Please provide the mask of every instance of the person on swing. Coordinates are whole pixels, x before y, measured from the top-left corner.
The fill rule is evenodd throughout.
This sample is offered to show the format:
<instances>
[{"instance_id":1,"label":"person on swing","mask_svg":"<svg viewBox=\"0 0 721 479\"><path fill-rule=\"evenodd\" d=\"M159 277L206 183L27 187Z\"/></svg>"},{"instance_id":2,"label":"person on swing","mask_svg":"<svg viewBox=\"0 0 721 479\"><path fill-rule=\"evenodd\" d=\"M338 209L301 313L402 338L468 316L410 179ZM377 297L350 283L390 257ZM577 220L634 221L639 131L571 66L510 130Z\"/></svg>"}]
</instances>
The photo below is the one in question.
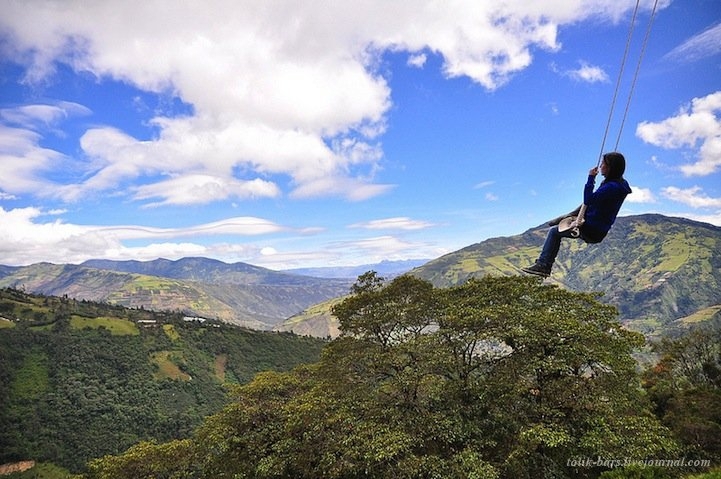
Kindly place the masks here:
<instances>
[{"instance_id":1,"label":"person on swing","mask_svg":"<svg viewBox=\"0 0 721 479\"><path fill-rule=\"evenodd\" d=\"M603 240L613 224L620 209L627 195L631 193L631 189L628 183L623 177L625 170L625 158L620 152L610 152L603 155L600 167L595 167L590 170L588 178L584 188L584 202L586 209L583 222L578 230L574 232L573 228L559 229L559 224L563 217L559 217L549 223L549 230L541 254L533 265L522 269L525 273L546 277L550 276L552 268L559 250L562 238L579 238L589 243L599 243ZM603 181L594 193L595 180L599 171L604 177ZM569 215L578 214L577 210Z\"/></svg>"}]
</instances>

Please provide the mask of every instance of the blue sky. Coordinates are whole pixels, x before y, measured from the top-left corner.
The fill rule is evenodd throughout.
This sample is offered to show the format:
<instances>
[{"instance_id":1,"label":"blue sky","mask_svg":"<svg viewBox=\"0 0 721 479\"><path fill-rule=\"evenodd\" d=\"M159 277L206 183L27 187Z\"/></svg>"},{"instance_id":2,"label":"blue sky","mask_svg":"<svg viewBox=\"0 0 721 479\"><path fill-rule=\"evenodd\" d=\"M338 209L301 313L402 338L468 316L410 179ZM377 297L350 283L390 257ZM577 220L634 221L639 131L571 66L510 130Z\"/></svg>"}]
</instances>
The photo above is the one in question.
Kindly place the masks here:
<instances>
[{"instance_id":1,"label":"blue sky","mask_svg":"<svg viewBox=\"0 0 721 479\"><path fill-rule=\"evenodd\" d=\"M579 205L587 171L597 163L634 8L635 0L461 1L199 1L0 1L0 264L75 263L94 258L143 260L203 256L279 269L366 264L384 260L434 258L488 238L518 234ZM604 152L617 147L628 157L626 176L633 189L620 214L662 213L721 225L721 1L715 0L660 0L623 129L619 127L654 1L641 1Z\"/></svg>"}]
</instances>

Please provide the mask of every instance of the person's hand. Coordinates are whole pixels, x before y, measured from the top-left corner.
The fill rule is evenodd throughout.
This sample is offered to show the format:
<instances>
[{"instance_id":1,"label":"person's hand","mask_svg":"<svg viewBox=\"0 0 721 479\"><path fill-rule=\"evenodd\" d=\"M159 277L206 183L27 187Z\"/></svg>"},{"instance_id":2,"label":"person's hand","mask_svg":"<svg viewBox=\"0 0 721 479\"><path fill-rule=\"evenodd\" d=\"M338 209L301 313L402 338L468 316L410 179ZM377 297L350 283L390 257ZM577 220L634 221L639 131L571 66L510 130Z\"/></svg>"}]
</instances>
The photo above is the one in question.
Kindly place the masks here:
<instances>
[{"instance_id":1,"label":"person's hand","mask_svg":"<svg viewBox=\"0 0 721 479\"><path fill-rule=\"evenodd\" d=\"M598 167L593 167L589 172L589 176L597 176L598 172Z\"/></svg>"}]
</instances>

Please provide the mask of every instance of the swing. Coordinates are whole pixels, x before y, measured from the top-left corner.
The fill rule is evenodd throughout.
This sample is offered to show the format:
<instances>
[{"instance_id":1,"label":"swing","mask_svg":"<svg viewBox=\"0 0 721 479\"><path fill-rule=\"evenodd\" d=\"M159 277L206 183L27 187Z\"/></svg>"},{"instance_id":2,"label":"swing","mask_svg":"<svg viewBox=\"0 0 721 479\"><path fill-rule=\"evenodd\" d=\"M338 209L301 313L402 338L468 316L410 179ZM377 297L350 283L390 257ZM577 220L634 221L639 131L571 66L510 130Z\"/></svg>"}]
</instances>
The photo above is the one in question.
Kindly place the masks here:
<instances>
[{"instance_id":1,"label":"swing","mask_svg":"<svg viewBox=\"0 0 721 479\"><path fill-rule=\"evenodd\" d=\"M635 22L639 7L640 0L637 0L633 13L625 47L618 75L607 121L601 145L598 162L595 168L599 168L603 159L603 153L613 115L622 77L626 62L633 33ZM617 151L623 129L629 109L632 97L643 57L645 52L653 22L656 12L658 0L655 0L651 14L648 23L635 71L633 77L621 122L613 151ZM572 212L555 219L548 223L552 225L557 224L559 232L564 232L570 229L572 238L581 237L581 228L584 223L584 218L587 207L586 203L582 205Z\"/></svg>"}]
</instances>

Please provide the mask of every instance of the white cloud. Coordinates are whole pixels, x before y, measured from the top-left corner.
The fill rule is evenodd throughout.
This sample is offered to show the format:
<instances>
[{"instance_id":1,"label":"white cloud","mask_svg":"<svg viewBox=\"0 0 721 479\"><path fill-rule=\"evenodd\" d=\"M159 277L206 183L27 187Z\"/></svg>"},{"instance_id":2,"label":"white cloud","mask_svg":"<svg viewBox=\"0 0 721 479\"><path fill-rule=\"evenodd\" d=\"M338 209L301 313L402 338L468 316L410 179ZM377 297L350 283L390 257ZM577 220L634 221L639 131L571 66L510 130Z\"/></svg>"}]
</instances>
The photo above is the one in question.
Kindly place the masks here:
<instances>
[{"instance_id":1,"label":"white cloud","mask_svg":"<svg viewBox=\"0 0 721 479\"><path fill-rule=\"evenodd\" d=\"M40 145L43 138L41 130L46 130L57 137L65 137L64 133L56 126L67 118L87 115L91 113L88 109L76 103L61 101L54 104L34 104L0 109L0 168L3 172L0 176L0 194L11 198L21 194L34 193L40 196L50 196L55 193L58 185L46 179L44 174L54 171L69 171L69 158L55 150Z\"/></svg>"},{"instance_id":2,"label":"white cloud","mask_svg":"<svg viewBox=\"0 0 721 479\"><path fill-rule=\"evenodd\" d=\"M401 253L407 250L410 243L393 236L387 235L385 236L381 236L361 239L343 243L345 247L357 248L376 253L380 251L384 251L389 254L385 257L391 256L394 253Z\"/></svg>"},{"instance_id":3,"label":"white cloud","mask_svg":"<svg viewBox=\"0 0 721 479\"><path fill-rule=\"evenodd\" d=\"M243 199L247 198L276 197L280 194L279 188L274 184L257 178L250 181L229 180L225 178L198 174L192 174L134 188L135 198L140 200L157 197L165 198L162 202L149 204L148 206L158 206L168 204L184 205L191 204L202 204L221 199L225 199L233 197Z\"/></svg>"},{"instance_id":4,"label":"white cloud","mask_svg":"<svg viewBox=\"0 0 721 479\"><path fill-rule=\"evenodd\" d=\"M713 198L708 196L703 192L701 187L697 186L685 189L670 186L663 189L662 193L667 198L694 208L721 208L721 198Z\"/></svg>"},{"instance_id":5,"label":"white cloud","mask_svg":"<svg viewBox=\"0 0 721 479\"><path fill-rule=\"evenodd\" d=\"M113 233L116 238L123 239L173 238L189 236L220 235L254 236L288 231L289 229L265 219L253 217L234 217L214 222L180 228L152 228L137 226L96 227L94 229Z\"/></svg>"},{"instance_id":6,"label":"white cloud","mask_svg":"<svg viewBox=\"0 0 721 479\"><path fill-rule=\"evenodd\" d=\"M434 258L449 253L449 249L439 246L435 241L414 241L389 235L367 238L335 243L328 246L327 250L341 252L343 256L352 259L352 263L357 265L377 263L386 260L404 260L422 258ZM348 251L351 256L345 256Z\"/></svg>"},{"instance_id":7,"label":"white cloud","mask_svg":"<svg viewBox=\"0 0 721 479\"><path fill-rule=\"evenodd\" d=\"M0 207L0 222L3 226L0 230L0 256L3 260L3 264L12 265L30 264L41 258L46 261L61 263L67 261L63 258L73 258L78 250L97 251L97 240L105 241L94 236L85 236L85 242L74 242L75 238L86 235L87 231L84 227L63 223L59 221L45 222L41 223L34 220L44 215L39 208L19 208L7 211Z\"/></svg>"},{"instance_id":8,"label":"white cloud","mask_svg":"<svg viewBox=\"0 0 721 479\"><path fill-rule=\"evenodd\" d=\"M0 109L0 117L4 122L21 126L31 128L39 123L47 125L55 124L61 120L74 116L84 116L93 113L87 108L79 104L72 102L61 101L54 105L46 104L34 104L21 106L14 108L10 108Z\"/></svg>"},{"instance_id":9,"label":"white cloud","mask_svg":"<svg viewBox=\"0 0 721 479\"><path fill-rule=\"evenodd\" d=\"M327 176L310 181L308 181L294 189L291 193L291 197L298 198L310 198L330 194L340 196L344 196L351 201L362 201L380 195L393 188L393 185L371 184L355 178Z\"/></svg>"},{"instance_id":10,"label":"white cloud","mask_svg":"<svg viewBox=\"0 0 721 479\"><path fill-rule=\"evenodd\" d=\"M494 181L483 181L481 182L476 184L473 188L476 189L481 189L492 185L496 182Z\"/></svg>"},{"instance_id":11,"label":"white cloud","mask_svg":"<svg viewBox=\"0 0 721 479\"><path fill-rule=\"evenodd\" d=\"M220 221L179 228L157 228L134 225L106 226L69 224L57 219L53 221L42 221L49 214L38 208L31 207L6 210L0 206L0 223L3 227L0 231L0 256L4 265L20 265L34 263L40 258L46 261L61 263L76 263L95 258L124 259L151 259L159 257L174 258L197 254L227 253L229 248L216 245L210 247L194 243L159 241L178 238L228 235L243 237L257 236L292 231L286 227L261 218L245 217L228 218ZM123 243L129 240L148 241L146 245L129 247Z\"/></svg>"},{"instance_id":12,"label":"white cloud","mask_svg":"<svg viewBox=\"0 0 721 479\"><path fill-rule=\"evenodd\" d=\"M721 226L721 210L720 210L714 214L703 215L703 214L692 213L684 214L683 217L688 218L693 220L710 224L717 226Z\"/></svg>"},{"instance_id":13,"label":"white cloud","mask_svg":"<svg viewBox=\"0 0 721 479\"><path fill-rule=\"evenodd\" d=\"M422 65L426 50L441 57L447 77L464 76L493 91L531 63L533 49L558 50L557 27L592 16L618 18L633 7L633 1L543 2L404 2L366 1L302 2L283 0L243 3L230 0L173 3L132 0L121 2L26 1L4 3L0 32L5 37L0 54L28 66L25 83L39 83L51 77L59 63L96 75L101 81L111 78L150 92L174 96L192 108L187 116L158 116L152 121L159 134L151 140L139 140L113 126L96 127L86 132L81 141L84 156L72 165L78 169L75 181L61 186L41 180L51 160L60 155L40 148L40 135L31 138L24 129L5 129L26 145L22 153L7 153L7 139L0 144L4 162L26 165L0 186L6 194L46 191L70 202L106 190L123 191L125 182L138 180L146 185L135 199L157 198L160 204L278 194L276 175L291 178L291 197L334 195L358 201L384 193L391 186L374 184L383 155L376 138L384 132L386 116L392 105L389 85L376 68L384 50L407 51L414 65ZM191 198L178 191L178 183L195 175L223 179L215 197L206 193ZM56 122L60 111L28 104L2 120L7 124L30 119ZM232 172L238 168L247 172L242 186ZM85 112L84 107L75 105L75 114Z\"/></svg>"},{"instance_id":14,"label":"white cloud","mask_svg":"<svg viewBox=\"0 0 721 479\"><path fill-rule=\"evenodd\" d=\"M390 218L369 221L362 223L356 223L348 226L352 228L360 228L373 230L378 229L412 230L417 230L429 228L434 226L434 224L429 222L416 220L406 217L396 217Z\"/></svg>"},{"instance_id":15,"label":"white cloud","mask_svg":"<svg viewBox=\"0 0 721 479\"><path fill-rule=\"evenodd\" d=\"M422 53L418 54L415 54L410 56L407 63L411 66L418 68L422 68L425 64L427 60L427 58L426 54Z\"/></svg>"},{"instance_id":16,"label":"white cloud","mask_svg":"<svg viewBox=\"0 0 721 479\"><path fill-rule=\"evenodd\" d=\"M28 129L8 127L0 125L0 168L2 172L0 176L0 189L4 194L13 196L32 192L41 195L46 192L54 190L55 186L50 181L43 179L43 173L52 169L65 166L67 159L64 155L54 150L39 146L40 135Z\"/></svg>"},{"instance_id":17,"label":"white cloud","mask_svg":"<svg viewBox=\"0 0 721 479\"><path fill-rule=\"evenodd\" d=\"M326 249L329 253L340 252L343 257L351 259L356 264L367 264L379 262L385 260L403 260L407 259L436 257L449 252L431 243L416 242L399 238L391 235L379 236L329 244Z\"/></svg>"},{"instance_id":18,"label":"white cloud","mask_svg":"<svg viewBox=\"0 0 721 479\"><path fill-rule=\"evenodd\" d=\"M607 74L601 67L590 65L585 62L581 62L580 68L565 72L566 75L575 80L591 83L604 82L608 82L609 79Z\"/></svg>"},{"instance_id":19,"label":"white cloud","mask_svg":"<svg viewBox=\"0 0 721 479\"><path fill-rule=\"evenodd\" d=\"M696 150L697 160L693 163L680 166L680 170L687 176L704 176L714 173L721 165L721 119L718 114L721 110L721 90L703 97L693 99L690 105L684 107L674 116L657 123L649 122L643 122L638 125L636 135L647 143L667 149L690 148Z\"/></svg>"},{"instance_id":20,"label":"white cloud","mask_svg":"<svg viewBox=\"0 0 721 479\"><path fill-rule=\"evenodd\" d=\"M688 39L666 54L664 58L668 59L672 61L684 63L697 61L707 57L721 53L721 22L708 28L702 32Z\"/></svg>"},{"instance_id":21,"label":"white cloud","mask_svg":"<svg viewBox=\"0 0 721 479\"><path fill-rule=\"evenodd\" d=\"M488 191L485 195L485 199L488 201L498 201L499 199L499 198L496 194L489 192Z\"/></svg>"},{"instance_id":22,"label":"white cloud","mask_svg":"<svg viewBox=\"0 0 721 479\"><path fill-rule=\"evenodd\" d=\"M647 188L643 188L636 186L632 186L632 193L626 197L626 201L633 203L655 203L656 199L651 190Z\"/></svg>"}]
</instances>

